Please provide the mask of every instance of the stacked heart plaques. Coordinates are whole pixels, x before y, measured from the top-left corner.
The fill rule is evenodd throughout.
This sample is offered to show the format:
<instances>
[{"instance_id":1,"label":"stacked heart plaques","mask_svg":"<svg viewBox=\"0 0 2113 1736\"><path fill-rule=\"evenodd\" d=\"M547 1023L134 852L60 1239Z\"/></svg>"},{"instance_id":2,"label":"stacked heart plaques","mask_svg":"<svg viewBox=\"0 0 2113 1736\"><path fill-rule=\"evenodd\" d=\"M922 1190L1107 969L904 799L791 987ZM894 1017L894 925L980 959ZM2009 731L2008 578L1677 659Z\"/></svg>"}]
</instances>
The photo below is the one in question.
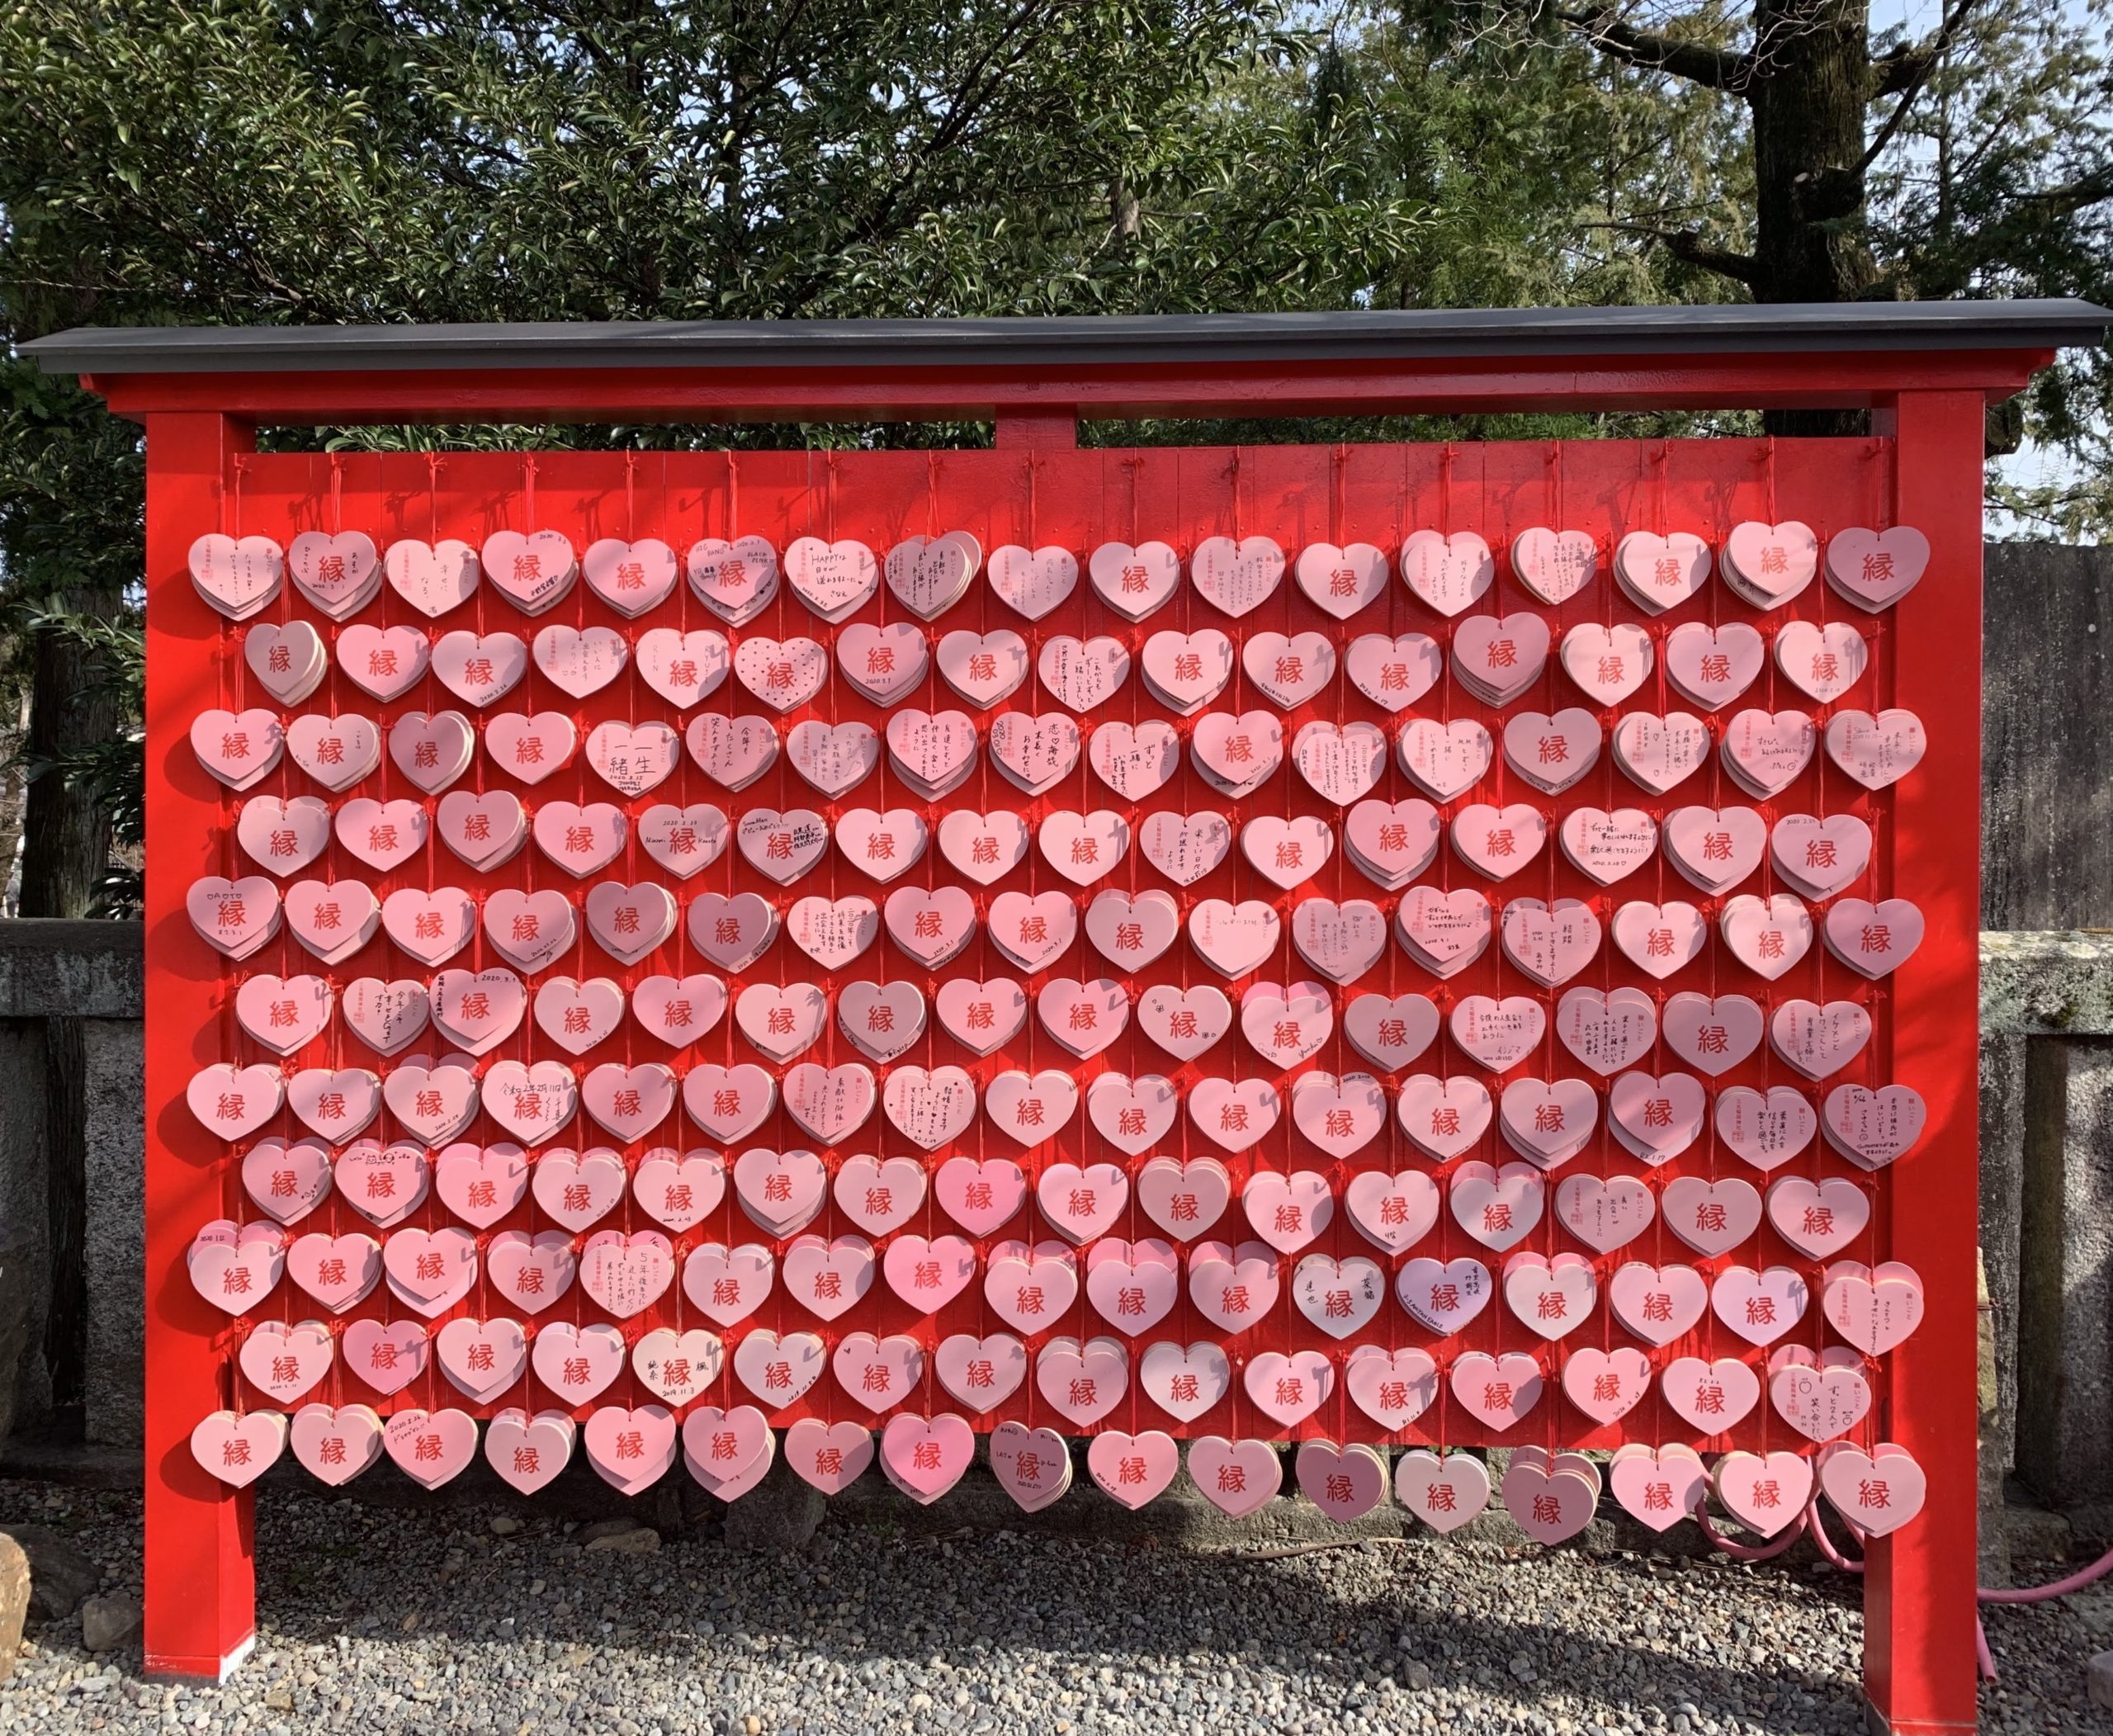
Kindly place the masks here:
<instances>
[{"instance_id":1,"label":"stacked heart plaques","mask_svg":"<svg viewBox=\"0 0 2113 1736\"><path fill-rule=\"evenodd\" d=\"M191 584L220 618L196 636L194 707L169 763L210 835L173 842L210 1049L184 1085L185 1152L222 1182L219 1213L184 1229L200 1329L229 1332L229 1405L195 1420L196 1459L238 1488L288 1453L328 1485L385 1469L434 1488L478 1459L530 1492L579 1459L627 1494L676 1473L737 1501L778 1464L828 1494L872 1475L919 1504L940 1499L977 1459L1025 1511L1064 1501L1077 1478L1134 1507L1183 1478L1232 1516L1293 1492L1339 1521L1393 1502L1447 1533L1498 1498L1536 1539L1572 1536L1608 1498L1661 1530L1714 1507L1772 1537L1822 1495L1866 1535L1913 1518L1922 1472L1884 1433L1888 1356L1921 1322L1923 1280L1885 1245L1884 1194L1925 1133L1923 1097L1893 1072L1888 1019L1925 937L1908 860L1879 849L1890 796L1931 745L1873 621L1909 594L1931 556L1912 529L1818 531L1870 495L1854 476L1814 484L1803 520L1610 495L1565 527L1403 496L1323 542L1253 520L1236 465L1205 523L1119 541L1096 527L1152 513L1100 459L1001 509L976 491L1007 455L954 453L908 472L883 453L845 456L864 490L820 512L806 487L755 481L704 536L615 460L580 458L607 489L494 526L430 499L422 459L329 532L314 528L307 458L264 457L246 473L243 537L208 529L191 549ZM1749 486L1739 446L1709 502Z\"/></svg>"}]
</instances>

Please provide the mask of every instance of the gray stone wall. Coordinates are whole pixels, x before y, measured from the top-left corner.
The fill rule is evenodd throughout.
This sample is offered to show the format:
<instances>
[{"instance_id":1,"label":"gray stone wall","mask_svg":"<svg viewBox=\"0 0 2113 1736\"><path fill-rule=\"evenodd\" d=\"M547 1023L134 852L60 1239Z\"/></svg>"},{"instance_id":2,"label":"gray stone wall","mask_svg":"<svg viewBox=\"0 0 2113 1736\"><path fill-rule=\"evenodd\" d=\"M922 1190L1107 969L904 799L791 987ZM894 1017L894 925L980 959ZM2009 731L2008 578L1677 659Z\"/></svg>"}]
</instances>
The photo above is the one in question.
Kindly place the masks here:
<instances>
[{"instance_id":1,"label":"gray stone wall","mask_svg":"<svg viewBox=\"0 0 2113 1736\"><path fill-rule=\"evenodd\" d=\"M0 1271L0 1295L16 1311L12 1336L20 1340L18 1361L0 1367L0 1410L11 1412L16 1426L40 1421L50 1409L52 1389L45 1342L53 1289L54 1251L51 1238L44 1082L45 1060L43 1021L0 1018L0 1246L11 1253L12 1275Z\"/></svg>"},{"instance_id":2,"label":"gray stone wall","mask_svg":"<svg viewBox=\"0 0 2113 1736\"><path fill-rule=\"evenodd\" d=\"M145 1297L144 1175L144 1024L139 1019L93 1019L83 1021L86 1093L84 1183L87 1204L83 1265L85 1289L83 1395L86 1438L92 1444L130 1445L144 1442L143 1341Z\"/></svg>"},{"instance_id":3,"label":"gray stone wall","mask_svg":"<svg viewBox=\"0 0 2113 1736\"><path fill-rule=\"evenodd\" d=\"M1994 543L1988 546L1984 603L1981 1218L1997 1363L1997 1408L1986 1439L2044 1502L2067 1508L2113 1502L2113 684L2106 641L2113 628L2113 548Z\"/></svg>"},{"instance_id":4,"label":"gray stone wall","mask_svg":"<svg viewBox=\"0 0 2113 1736\"><path fill-rule=\"evenodd\" d=\"M40 1423L53 1404L54 1368L83 1403L89 1439L128 1445L143 1440L141 1379L144 1320L144 996L142 927L138 923L0 920L0 1305L21 1322L21 1354L0 1363L0 1412L11 1404L17 1428ZM82 1129L78 1147L54 1140L54 1123ZM54 1316L64 1324L54 1342Z\"/></svg>"},{"instance_id":5,"label":"gray stone wall","mask_svg":"<svg viewBox=\"0 0 2113 1736\"><path fill-rule=\"evenodd\" d=\"M2108 669L2107 637L2113 633L2113 548L2015 543L1988 545L1984 596L1984 795L1983 929L1992 931L2113 929L2113 671Z\"/></svg>"},{"instance_id":6,"label":"gray stone wall","mask_svg":"<svg viewBox=\"0 0 2113 1736\"><path fill-rule=\"evenodd\" d=\"M1988 933L1982 937L1981 1055L1981 1223L1997 1368L1997 1407L1992 1445L2045 1502L2065 1506L2113 1500L2113 935Z\"/></svg>"}]
</instances>

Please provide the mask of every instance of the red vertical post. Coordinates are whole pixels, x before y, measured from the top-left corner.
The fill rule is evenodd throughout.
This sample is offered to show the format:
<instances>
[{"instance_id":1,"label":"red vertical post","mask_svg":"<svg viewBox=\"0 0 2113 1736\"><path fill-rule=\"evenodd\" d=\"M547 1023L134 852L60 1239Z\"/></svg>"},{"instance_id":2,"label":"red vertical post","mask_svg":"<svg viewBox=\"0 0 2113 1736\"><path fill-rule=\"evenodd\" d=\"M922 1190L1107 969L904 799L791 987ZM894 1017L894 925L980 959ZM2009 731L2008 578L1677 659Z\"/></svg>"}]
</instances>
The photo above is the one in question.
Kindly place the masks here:
<instances>
[{"instance_id":1,"label":"red vertical post","mask_svg":"<svg viewBox=\"0 0 2113 1736\"><path fill-rule=\"evenodd\" d=\"M231 1379L221 1341L228 1323L190 1285L184 1255L197 1230L229 1209L223 1197L224 1148L185 1109L187 1083L215 1054L208 1002L217 973L215 958L191 931L186 912L187 890L196 875L225 871L220 855L225 829L210 785L187 749L191 721L200 708L219 702L197 688L198 644L218 638L221 622L190 583L187 551L196 536L220 527L235 454L253 449L253 430L219 414L154 414L146 417L146 824L154 847L145 887L146 1079L146 1290L150 1351L146 1360L144 1669L151 1676L220 1679L248 1653L254 1637L253 1498L210 1478L192 1457L188 1436L201 1417L229 1403Z\"/></svg>"},{"instance_id":2,"label":"red vertical post","mask_svg":"<svg viewBox=\"0 0 2113 1736\"><path fill-rule=\"evenodd\" d=\"M1930 744L1923 764L1896 787L1889 884L1922 906L1926 939L1891 984L1894 1076L1924 1095L1929 1118L1922 1141L1890 1177L1891 1256L1912 1265L1924 1280L1927 1311L1919 1329L1887 1357L1885 1431L1926 1469L1929 1497L1918 1520L1870 1548L1866 1582L1865 1687L1877 1726L1898 1736L1975 1729L1978 1145L1978 1040L1983 397L1978 391L1903 392L1881 424L1895 436L1893 522L1922 528L1931 542L1931 563L1919 586L1888 613L1896 702L1923 717Z\"/></svg>"}]
</instances>

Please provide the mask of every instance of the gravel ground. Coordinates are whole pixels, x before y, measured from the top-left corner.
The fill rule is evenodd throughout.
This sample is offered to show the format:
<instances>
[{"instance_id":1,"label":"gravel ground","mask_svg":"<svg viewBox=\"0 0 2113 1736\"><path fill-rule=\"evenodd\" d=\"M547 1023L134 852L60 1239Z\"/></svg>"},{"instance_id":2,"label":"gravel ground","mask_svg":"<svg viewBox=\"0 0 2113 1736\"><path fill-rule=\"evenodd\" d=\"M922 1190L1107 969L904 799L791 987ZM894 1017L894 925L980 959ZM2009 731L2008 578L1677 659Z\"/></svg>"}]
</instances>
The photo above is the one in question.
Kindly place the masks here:
<instances>
[{"instance_id":1,"label":"gravel ground","mask_svg":"<svg viewBox=\"0 0 2113 1736\"><path fill-rule=\"evenodd\" d=\"M1252 1731L1333 1733L1848 1732L1862 1729L1855 1692L1861 1625L1855 1587L1827 1571L1419 1540L1263 1562L1132 1543L1005 1535L927 1537L834 1522L797 1555L744 1555L699 1535L640 1554L583 1547L572 1527L475 1508L392 1511L269 1491L258 1501L260 1645L225 1688L178 1688L139 1682L138 1648L98 1659L82 1651L78 1619L42 1630L0 1693L0 1730L418 1733L730 1733ZM2113 1718L2085 1704L2083 1660L2113 1643L2113 1592L2048 1606L1994 1611L1989 1625L2005 1682L1983 1696L1983 1729L2022 1733L2113 1729ZM69 1532L106 1568L106 1590L138 1589L138 1497L0 1480L0 1520L35 1521Z\"/></svg>"}]
</instances>

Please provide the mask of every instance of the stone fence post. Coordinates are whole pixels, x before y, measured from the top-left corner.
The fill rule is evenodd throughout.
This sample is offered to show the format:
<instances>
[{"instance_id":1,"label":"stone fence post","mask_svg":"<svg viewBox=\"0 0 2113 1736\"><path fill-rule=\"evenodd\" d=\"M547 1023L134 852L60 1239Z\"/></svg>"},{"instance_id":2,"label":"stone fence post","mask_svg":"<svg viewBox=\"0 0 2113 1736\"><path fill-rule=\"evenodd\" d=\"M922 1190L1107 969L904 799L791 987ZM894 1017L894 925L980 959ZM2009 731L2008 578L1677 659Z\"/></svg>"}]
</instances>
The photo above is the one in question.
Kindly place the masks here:
<instances>
[{"instance_id":1,"label":"stone fence post","mask_svg":"<svg viewBox=\"0 0 2113 1736\"><path fill-rule=\"evenodd\" d=\"M54 1368L68 1371L60 1396L81 1401L89 1441L135 1445L143 1440L144 1229L142 1198L144 1156L143 930L136 921L0 920L0 1432L43 1421L53 1405ZM7 1360L12 1327L20 1338L19 1355Z\"/></svg>"}]
</instances>

